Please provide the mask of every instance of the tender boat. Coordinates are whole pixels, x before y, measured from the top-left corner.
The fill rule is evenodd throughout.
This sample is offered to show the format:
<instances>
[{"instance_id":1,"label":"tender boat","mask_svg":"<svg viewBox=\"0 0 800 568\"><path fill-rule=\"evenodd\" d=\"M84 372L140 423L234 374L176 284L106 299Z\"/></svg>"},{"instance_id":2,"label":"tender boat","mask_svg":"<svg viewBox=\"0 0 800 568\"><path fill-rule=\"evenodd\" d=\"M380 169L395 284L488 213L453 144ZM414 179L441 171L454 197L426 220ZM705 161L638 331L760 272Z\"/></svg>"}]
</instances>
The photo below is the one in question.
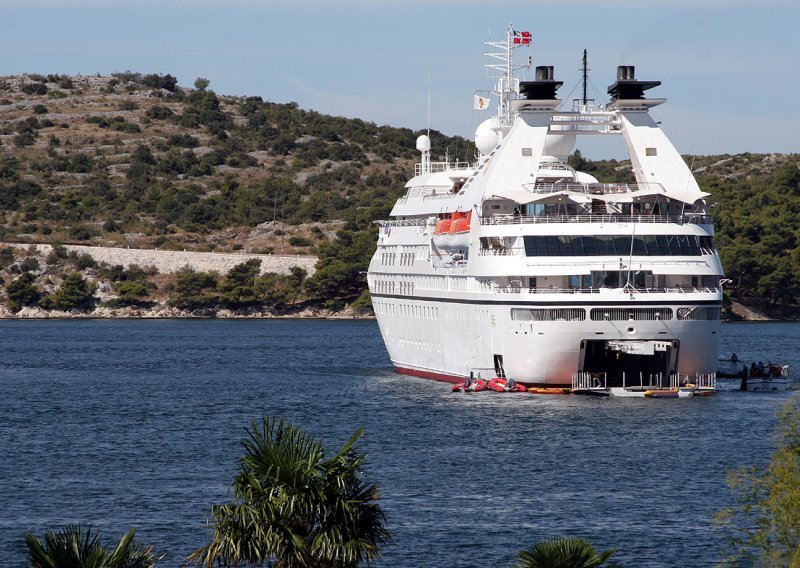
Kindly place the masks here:
<instances>
[{"instance_id":1,"label":"tender boat","mask_svg":"<svg viewBox=\"0 0 800 568\"><path fill-rule=\"evenodd\" d=\"M788 365L768 364L762 368L757 367L748 369L748 376L742 379L742 385L741 390L745 390L748 392L782 392L793 388L793 380L791 377L790 367Z\"/></svg>"},{"instance_id":2,"label":"tender boat","mask_svg":"<svg viewBox=\"0 0 800 568\"><path fill-rule=\"evenodd\" d=\"M497 392L527 392L528 389L523 385L519 384L512 380L505 378L498 377L490 379L488 383L488 388Z\"/></svg>"},{"instance_id":3,"label":"tender boat","mask_svg":"<svg viewBox=\"0 0 800 568\"><path fill-rule=\"evenodd\" d=\"M452 389L453 392L480 392L488 390L488 384L486 380L482 379L477 379L468 377L463 383L453 384Z\"/></svg>"}]
</instances>

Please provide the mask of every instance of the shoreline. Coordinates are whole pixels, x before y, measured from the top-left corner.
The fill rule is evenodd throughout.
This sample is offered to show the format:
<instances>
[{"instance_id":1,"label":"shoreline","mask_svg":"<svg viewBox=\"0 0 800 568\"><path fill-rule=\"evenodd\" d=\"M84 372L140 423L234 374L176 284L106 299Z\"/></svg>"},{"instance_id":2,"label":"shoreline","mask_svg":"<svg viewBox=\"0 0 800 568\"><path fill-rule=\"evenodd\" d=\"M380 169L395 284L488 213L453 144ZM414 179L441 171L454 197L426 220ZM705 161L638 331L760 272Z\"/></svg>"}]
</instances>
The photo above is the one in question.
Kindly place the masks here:
<instances>
[{"instance_id":1,"label":"shoreline","mask_svg":"<svg viewBox=\"0 0 800 568\"><path fill-rule=\"evenodd\" d=\"M71 319L96 320L126 319L131 320L182 319L234 320L239 319L306 319L329 320L375 320L375 315L370 311L353 310L349 306L340 311L306 308L280 313L273 313L265 311L237 312L226 309L208 309L192 312L167 306L157 306L150 308L137 308L133 307L119 308L100 307L89 312L76 310L68 311L53 310L49 311L36 307L26 307L16 313L10 312L6 306L0 306L0 320L67 320Z\"/></svg>"}]
</instances>

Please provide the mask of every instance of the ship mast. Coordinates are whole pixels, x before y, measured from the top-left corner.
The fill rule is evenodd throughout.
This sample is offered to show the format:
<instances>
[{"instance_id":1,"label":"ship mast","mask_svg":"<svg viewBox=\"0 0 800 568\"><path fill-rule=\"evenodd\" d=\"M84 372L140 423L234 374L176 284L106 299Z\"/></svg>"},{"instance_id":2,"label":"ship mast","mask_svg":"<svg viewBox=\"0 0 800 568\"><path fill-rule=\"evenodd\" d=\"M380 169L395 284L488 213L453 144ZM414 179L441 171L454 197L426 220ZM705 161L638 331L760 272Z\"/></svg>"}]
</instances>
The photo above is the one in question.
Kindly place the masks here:
<instances>
[{"instance_id":1,"label":"ship mast","mask_svg":"<svg viewBox=\"0 0 800 568\"><path fill-rule=\"evenodd\" d=\"M511 109L511 100L518 98L519 92L519 79L513 75L515 71L521 69L530 69L532 64L532 58L529 54L526 64L514 64L514 50L521 47L530 47L532 42L529 32L516 32L510 25L506 31L505 41L498 41L486 40L484 44L499 51L484 52L484 56L498 60L500 62L486 64L485 67L500 72L495 90L489 91L499 97L498 108L498 116L501 125L510 126L512 122Z\"/></svg>"},{"instance_id":2,"label":"ship mast","mask_svg":"<svg viewBox=\"0 0 800 568\"><path fill-rule=\"evenodd\" d=\"M588 75L587 56L587 51L585 48L583 51L582 78L582 82L583 92L582 103L585 109L588 103L587 92Z\"/></svg>"}]
</instances>

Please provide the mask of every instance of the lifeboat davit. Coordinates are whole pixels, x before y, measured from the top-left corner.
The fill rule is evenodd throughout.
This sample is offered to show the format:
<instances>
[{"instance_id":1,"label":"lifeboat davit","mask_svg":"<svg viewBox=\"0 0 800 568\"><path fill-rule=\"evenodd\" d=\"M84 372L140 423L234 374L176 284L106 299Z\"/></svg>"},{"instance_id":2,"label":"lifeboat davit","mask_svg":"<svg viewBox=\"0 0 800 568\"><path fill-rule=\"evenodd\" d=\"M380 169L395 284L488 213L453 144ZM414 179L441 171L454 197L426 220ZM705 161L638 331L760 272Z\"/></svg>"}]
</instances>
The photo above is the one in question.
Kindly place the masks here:
<instances>
[{"instance_id":1,"label":"lifeboat davit","mask_svg":"<svg viewBox=\"0 0 800 568\"><path fill-rule=\"evenodd\" d=\"M519 384L512 380L499 377L491 379L488 384L488 388L497 392L527 392L527 388L520 384Z\"/></svg>"},{"instance_id":2,"label":"lifeboat davit","mask_svg":"<svg viewBox=\"0 0 800 568\"><path fill-rule=\"evenodd\" d=\"M471 226L471 219L472 212L453 212L449 218L442 219L437 222L434 230L433 241L437 248L442 249L467 249L469 242L469 233Z\"/></svg>"}]
</instances>

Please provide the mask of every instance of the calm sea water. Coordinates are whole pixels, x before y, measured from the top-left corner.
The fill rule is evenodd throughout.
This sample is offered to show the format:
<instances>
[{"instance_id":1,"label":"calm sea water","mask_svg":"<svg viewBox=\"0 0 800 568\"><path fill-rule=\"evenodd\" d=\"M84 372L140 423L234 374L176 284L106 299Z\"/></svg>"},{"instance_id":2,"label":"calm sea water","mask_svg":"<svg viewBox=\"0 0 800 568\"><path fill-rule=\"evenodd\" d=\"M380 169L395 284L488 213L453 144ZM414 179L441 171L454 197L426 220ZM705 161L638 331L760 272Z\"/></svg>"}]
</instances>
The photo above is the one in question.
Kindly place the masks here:
<instances>
[{"instance_id":1,"label":"calm sea water","mask_svg":"<svg viewBox=\"0 0 800 568\"><path fill-rule=\"evenodd\" d=\"M601 548L618 547L616 558L628 566L712 566L724 551L723 535L710 522L715 512L733 502L725 481L726 469L765 463L774 448L775 410L798 392L768 395L725 391L714 397L676 400L598 399L489 394L456 395L444 384L393 374L374 321L253 321L1 321L0 414L0 552L5 567L25 565L24 535L73 522L90 523L115 541L130 527L165 556L161 566L179 566L188 553L206 542L209 532L203 525L211 505L227 500L246 424L266 414L286 417L336 448L360 426L367 428L361 447L369 453L368 477L379 483L392 537L379 567L509 567L519 550L553 535L579 535ZM725 324L724 339L741 358L781 361L800 371L800 324Z\"/></svg>"}]
</instances>

